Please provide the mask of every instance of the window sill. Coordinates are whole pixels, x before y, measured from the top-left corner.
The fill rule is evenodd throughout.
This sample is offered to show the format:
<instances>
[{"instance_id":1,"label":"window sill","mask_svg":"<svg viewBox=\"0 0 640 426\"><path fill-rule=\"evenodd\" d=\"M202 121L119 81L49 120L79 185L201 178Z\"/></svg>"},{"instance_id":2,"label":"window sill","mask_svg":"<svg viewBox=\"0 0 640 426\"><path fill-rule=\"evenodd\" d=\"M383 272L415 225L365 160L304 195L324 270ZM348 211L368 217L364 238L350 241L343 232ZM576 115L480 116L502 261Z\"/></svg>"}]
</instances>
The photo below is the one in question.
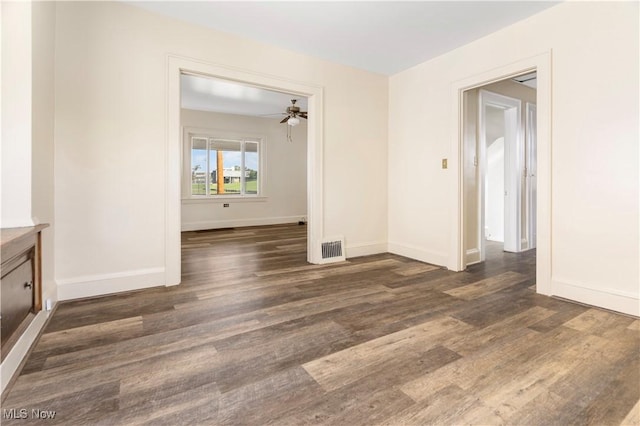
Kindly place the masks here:
<instances>
[{"instance_id":1,"label":"window sill","mask_svg":"<svg viewBox=\"0 0 640 426\"><path fill-rule=\"evenodd\" d=\"M219 197L185 198L181 200L183 204L212 204L235 203L266 202L268 198L264 196L221 196Z\"/></svg>"}]
</instances>

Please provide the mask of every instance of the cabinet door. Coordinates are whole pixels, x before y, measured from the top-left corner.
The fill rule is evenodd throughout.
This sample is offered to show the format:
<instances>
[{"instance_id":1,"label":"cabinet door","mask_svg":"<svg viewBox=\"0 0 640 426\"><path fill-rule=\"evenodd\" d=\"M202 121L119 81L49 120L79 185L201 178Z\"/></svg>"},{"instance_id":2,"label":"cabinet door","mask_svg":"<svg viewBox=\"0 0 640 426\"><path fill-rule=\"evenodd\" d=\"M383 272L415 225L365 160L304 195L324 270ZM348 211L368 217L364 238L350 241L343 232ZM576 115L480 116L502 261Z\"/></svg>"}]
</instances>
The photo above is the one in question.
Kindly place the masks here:
<instances>
[{"instance_id":1,"label":"cabinet door","mask_svg":"<svg viewBox=\"0 0 640 426\"><path fill-rule=\"evenodd\" d=\"M2 278L0 307L1 311L1 343L4 344L27 316L31 310L33 305L33 290L34 286L33 277L33 261L30 257Z\"/></svg>"}]
</instances>

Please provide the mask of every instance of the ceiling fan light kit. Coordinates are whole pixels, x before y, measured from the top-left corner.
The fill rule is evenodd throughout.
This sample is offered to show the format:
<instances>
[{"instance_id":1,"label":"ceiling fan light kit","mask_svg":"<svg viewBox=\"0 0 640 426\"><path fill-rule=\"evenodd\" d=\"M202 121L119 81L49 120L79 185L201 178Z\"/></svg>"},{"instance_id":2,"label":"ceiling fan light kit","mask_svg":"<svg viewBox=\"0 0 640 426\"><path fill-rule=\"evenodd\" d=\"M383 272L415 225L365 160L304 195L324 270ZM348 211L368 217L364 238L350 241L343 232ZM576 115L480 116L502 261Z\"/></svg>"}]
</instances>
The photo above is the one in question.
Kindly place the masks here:
<instances>
[{"instance_id":1,"label":"ceiling fan light kit","mask_svg":"<svg viewBox=\"0 0 640 426\"><path fill-rule=\"evenodd\" d=\"M295 126L299 124L300 123L300 119L294 116L295 117L291 117L287 120L287 124L290 126Z\"/></svg>"},{"instance_id":2,"label":"ceiling fan light kit","mask_svg":"<svg viewBox=\"0 0 640 426\"><path fill-rule=\"evenodd\" d=\"M291 99L291 106L287 107L285 113L282 113L287 116L280 122L281 124L285 123L289 126L297 126L300 122L300 118L307 119L307 111L300 111L300 108L296 106L297 99Z\"/></svg>"},{"instance_id":3,"label":"ceiling fan light kit","mask_svg":"<svg viewBox=\"0 0 640 426\"><path fill-rule=\"evenodd\" d=\"M286 116L280 121L280 125L281 124L287 123L287 139L289 142L293 142L291 132L291 128L299 124L300 124L300 118L307 119L307 111L300 111L300 108L296 106L297 99L291 99L291 106L287 107L285 113L281 113Z\"/></svg>"}]
</instances>

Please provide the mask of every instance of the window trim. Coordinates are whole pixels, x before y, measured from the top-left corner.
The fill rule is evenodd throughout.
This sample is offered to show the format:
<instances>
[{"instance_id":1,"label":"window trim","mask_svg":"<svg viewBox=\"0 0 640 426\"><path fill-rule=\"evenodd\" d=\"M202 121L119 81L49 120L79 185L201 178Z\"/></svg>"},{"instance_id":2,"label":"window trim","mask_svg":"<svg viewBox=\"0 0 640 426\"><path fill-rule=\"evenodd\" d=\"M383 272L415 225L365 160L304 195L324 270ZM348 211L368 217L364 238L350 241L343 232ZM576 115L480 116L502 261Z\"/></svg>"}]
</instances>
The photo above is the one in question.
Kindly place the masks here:
<instances>
[{"instance_id":1,"label":"window trim","mask_svg":"<svg viewBox=\"0 0 640 426\"><path fill-rule=\"evenodd\" d=\"M182 167L182 192L181 200L186 204L235 202L263 202L267 200L266 187L266 148L267 140L264 135L250 132L242 132L210 128L189 127L183 126L182 157L181 161ZM200 137L210 139L224 140L224 139L254 142L258 144L259 167L258 184L257 189L258 194L236 194L214 195L191 195L191 141L193 137ZM244 155L242 158L242 167L244 167ZM209 155L207 155L207 163L209 160Z\"/></svg>"}]
</instances>

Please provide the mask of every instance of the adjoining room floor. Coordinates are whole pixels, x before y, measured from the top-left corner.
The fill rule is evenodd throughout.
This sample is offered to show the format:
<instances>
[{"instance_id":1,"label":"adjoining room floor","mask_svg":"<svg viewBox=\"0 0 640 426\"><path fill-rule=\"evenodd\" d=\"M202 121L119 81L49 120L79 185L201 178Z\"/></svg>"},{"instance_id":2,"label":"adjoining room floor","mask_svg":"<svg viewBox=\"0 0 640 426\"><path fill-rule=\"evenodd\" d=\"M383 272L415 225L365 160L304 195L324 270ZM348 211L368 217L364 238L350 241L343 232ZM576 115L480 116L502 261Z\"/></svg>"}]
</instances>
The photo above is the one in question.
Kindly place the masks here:
<instances>
[{"instance_id":1,"label":"adjoining room floor","mask_svg":"<svg viewBox=\"0 0 640 426\"><path fill-rule=\"evenodd\" d=\"M306 226L291 225L273 226L183 233L183 285L60 304L3 405L3 409L28 409L27 420L3 420L3 424L44 424L32 416L32 409L56 411L55 417L45 424L266 424L289 425L312 424L352 425L495 424L633 424L640 419L640 320L535 294L535 251L513 254L492 250L492 261L470 267L466 272L456 273L395 255L385 254L352 259L344 263L321 266L306 264Z\"/></svg>"}]
</instances>

